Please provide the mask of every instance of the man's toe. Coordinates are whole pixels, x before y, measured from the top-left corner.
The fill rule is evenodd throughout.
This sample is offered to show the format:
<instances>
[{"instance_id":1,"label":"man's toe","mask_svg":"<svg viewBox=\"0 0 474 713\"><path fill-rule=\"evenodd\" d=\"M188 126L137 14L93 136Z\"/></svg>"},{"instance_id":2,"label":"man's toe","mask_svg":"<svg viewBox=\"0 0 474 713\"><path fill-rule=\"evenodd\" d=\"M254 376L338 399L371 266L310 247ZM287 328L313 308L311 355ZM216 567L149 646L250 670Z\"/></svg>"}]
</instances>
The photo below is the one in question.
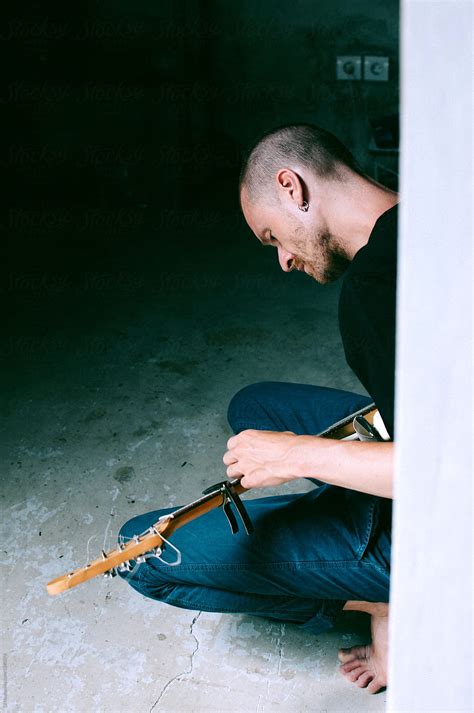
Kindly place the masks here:
<instances>
[{"instance_id":1,"label":"man's toe","mask_svg":"<svg viewBox=\"0 0 474 713\"><path fill-rule=\"evenodd\" d=\"M386 686L385 684L381 682L376 678L375 679L371 681L367 687L368 692L373 694L377 693L385 688Z\"/></svg>"},{"instance_id":2,"label":"man's toe","mask_svg":"<svg viewBox=\"0 0 474 713\"><path fill-rule=\"evenodd\" d=\"M338 653L338 658L341 663L347 663L356 659L367 659L367 646L361 646L343 649L345 648L340 649Z\"/></svg>"},{"instance_id":3,"label":"man's toe","mask_svg":"<svg viewBox=\"0 0 474 713\"><path fill-rule=\"evenodd\" d=\"M348 662L340 666L340 669L343 674L346 674L357 668L361 666L361 660L359 659L355 659L353 660Z\"/></svg>"},{"instance_id":4,"label":"man's toe","mask_svg":"<svg viewBox=\"0 0 474 713\"><path fill-rule=\"evenodd\" d=\"M361 688L365 688L373 679L374 678L374 674L370 671L366 671L366 672L360 675L356 682L356 685Z\"/></svg>"},{"instance_id":5,"label":"man's toe","mask_svg":"<svg viewBox=\"0 0 474 713\"><path fill-rule=\"evenodd\" d=\"M352 682L353 682L357 681L359 677L367 672L367 667L365 666L358 666L360 667L356 668L352 671L346 675L346 678Z\"/></svg>"}]
</instances>

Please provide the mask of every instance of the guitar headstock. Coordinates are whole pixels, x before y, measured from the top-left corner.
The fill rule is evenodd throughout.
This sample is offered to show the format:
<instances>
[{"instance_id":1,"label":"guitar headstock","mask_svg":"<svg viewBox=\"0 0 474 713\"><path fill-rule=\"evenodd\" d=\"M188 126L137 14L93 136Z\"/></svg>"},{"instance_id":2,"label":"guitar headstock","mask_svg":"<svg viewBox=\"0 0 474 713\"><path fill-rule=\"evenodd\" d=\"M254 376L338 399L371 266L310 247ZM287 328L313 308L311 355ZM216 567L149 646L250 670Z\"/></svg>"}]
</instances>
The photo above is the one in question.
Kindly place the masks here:
<instances>
[{"instance_id":1,"label":"guitar headstock","mask_svg":"<svg viewBox=\"0 0 474 713\"><path fill-rule=\"evenodd\" d=\"M132 570L130 562L142 562L147 554L157 556L161 555L163 544L166 540L164 534L167 530L171 530L173 515L167 515L149 528L145 533L136 536L129 541L108 552L102 551L101 555L84 566L50 581L47 585L47 590L50 595L59 594L101 574L113 576L119 571L124 572Z\"/></svg>"},{"instance_id":2,"label":"guitar headstock","mask_svg":"<svg viewBox=\"0 0 474 713\"><path fill-rule=\"evenodd\" d=\"M48 594L55 595L64 592L101 574L113 576L119 572L131 571L130 562L141 564L148 555L160 558L165 546L175 553L176 557L174 562L162 559L162 562L172 567L181 563L181 553L164 535L171 536L176 529L221 504L234 532L238 529L236 519L230 511L230 501L234 504L249 535L253 527L237 494L246 491L237 480L231 482L225 481L217 484L206 490L201 498L162 517L145 532L132 538L129 542L120 545L114 550L108 552L102 551L101 556L84 566L57 578L47 584Z\"/></svg>"}]
</instances>

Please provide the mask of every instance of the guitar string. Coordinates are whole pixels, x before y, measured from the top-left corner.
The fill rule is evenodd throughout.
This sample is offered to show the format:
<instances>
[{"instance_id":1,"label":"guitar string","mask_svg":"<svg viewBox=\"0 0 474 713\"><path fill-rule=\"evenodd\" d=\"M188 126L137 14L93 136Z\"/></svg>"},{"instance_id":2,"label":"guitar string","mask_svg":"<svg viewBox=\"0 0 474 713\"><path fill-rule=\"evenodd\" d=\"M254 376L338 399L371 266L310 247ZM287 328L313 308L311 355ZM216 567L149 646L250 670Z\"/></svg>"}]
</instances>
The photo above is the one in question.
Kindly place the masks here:
<instances>
[{"instance_id":1,"label":"guitar string","mask_svg":"<svg viewBox=\"0 0 474 713\"><path fill-rule=\"evenodd\" d=\"M90 544L92 540L97 538L97 534L92 534L89 538L86 545L86 561L84 566L85 566L89 563L90 559Z\"/></svg>"}]
</instances>

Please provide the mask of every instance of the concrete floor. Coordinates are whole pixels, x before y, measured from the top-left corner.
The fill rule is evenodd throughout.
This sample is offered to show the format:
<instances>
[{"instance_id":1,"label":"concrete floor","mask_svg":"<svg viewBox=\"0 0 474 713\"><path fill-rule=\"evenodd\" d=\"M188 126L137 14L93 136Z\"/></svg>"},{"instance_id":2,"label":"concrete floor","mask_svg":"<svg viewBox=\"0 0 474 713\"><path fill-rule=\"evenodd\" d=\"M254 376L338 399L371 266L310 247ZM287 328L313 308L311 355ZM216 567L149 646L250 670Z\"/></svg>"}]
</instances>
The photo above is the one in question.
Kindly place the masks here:
<instances>
[{"instance_id":1,"label":"concrete floor","mask_svg":"<svg viewBox=\"0 0 474 713\"><path fill-rule=\"evenodd\" d=\"M295 627L247 617L183 611L141 598L122 581L98 578L59 597L48 597L44 586L50 579L80 565L114 543L121 523L138 513L164 506L177 506L198 497L202 489L225 476L221 460L229 430L225 417L228 400L241 386L264 379L289 380L362 390L344 362L337 326L338 285L322 288L300 274L283 275L277 266L274 251L261 249L230 215L227 224L213 227L224 237L205 244L209 226L196 224L194 248L185 248L186 226L174 230L173 241L144 239L118 257L88 264L88 268L50 266L47 273L14 272L10 286L17 310L7 349L11 364L4 390L8 401L4 441L9 472L3 480L3 646L4 710L14 712L102 712L195 711L351 713L384 710L385 694L373 697L349 684L337 672L336 649L364 640L367 631L357 616L343 618L338 629L315 638Z\"/></svg>"}]
</instances>

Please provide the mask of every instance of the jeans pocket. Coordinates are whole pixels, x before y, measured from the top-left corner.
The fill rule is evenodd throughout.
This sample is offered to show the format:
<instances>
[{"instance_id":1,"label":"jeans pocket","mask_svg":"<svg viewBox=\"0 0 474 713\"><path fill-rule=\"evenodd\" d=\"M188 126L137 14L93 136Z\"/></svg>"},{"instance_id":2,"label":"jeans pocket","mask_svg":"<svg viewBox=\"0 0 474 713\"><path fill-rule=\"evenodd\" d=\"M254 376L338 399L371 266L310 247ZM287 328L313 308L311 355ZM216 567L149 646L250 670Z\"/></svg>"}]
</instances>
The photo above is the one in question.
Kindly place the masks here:
<instances>
[{"instance_id":1,"label":"jeans pocket","mask_svg":"<svg viewBox=\"0 0 474 713\"><path fill-rule=\"evenodd\" d=\"M374 495L370 495L351 490L345 490L346 512L349 519L351 529L354 533L355 537L355 553L358 560L362 559L370 543L378 522L379 504L379 497Z\"/></svg>"}]
</instances>

